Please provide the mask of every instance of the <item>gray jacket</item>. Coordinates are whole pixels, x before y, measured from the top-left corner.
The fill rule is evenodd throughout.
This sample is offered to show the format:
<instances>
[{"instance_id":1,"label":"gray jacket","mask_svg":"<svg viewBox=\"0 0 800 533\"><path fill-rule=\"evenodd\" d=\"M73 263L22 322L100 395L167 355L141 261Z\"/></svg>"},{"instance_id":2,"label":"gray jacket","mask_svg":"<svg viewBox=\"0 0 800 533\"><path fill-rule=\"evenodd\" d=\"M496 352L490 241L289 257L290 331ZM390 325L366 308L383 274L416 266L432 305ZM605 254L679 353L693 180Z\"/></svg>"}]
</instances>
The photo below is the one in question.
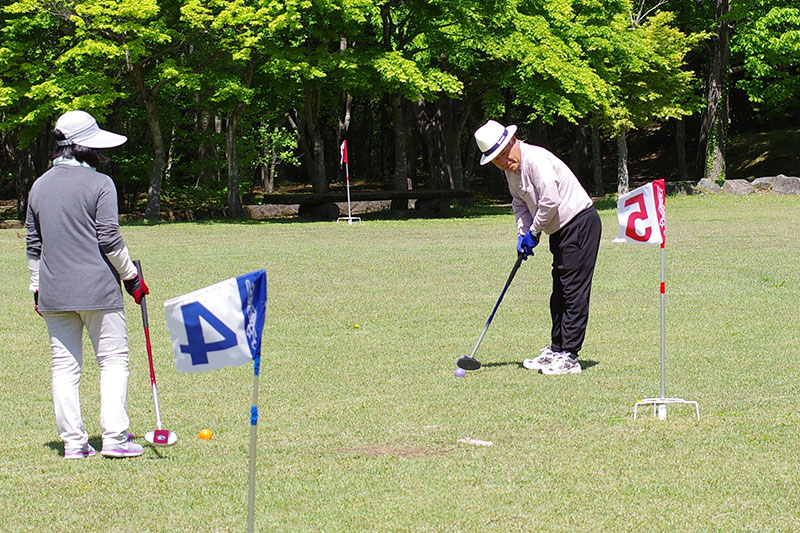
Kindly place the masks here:
<instances>
[{"instance_id":1,"label":"gray jacket","mask_svg":"<svg viewBox=\"0 0 800 533\"><path fill-rule=\"evenodd\" d=\"M85 166L56 165L35 181L30 191L26 218L27 240L27 254L30 259L39 259L39 310L44 311L73 311L124 308L118 273L104 255L126 246L119 228L116 188L110 177Z\"/></svg>"}]
</instances>

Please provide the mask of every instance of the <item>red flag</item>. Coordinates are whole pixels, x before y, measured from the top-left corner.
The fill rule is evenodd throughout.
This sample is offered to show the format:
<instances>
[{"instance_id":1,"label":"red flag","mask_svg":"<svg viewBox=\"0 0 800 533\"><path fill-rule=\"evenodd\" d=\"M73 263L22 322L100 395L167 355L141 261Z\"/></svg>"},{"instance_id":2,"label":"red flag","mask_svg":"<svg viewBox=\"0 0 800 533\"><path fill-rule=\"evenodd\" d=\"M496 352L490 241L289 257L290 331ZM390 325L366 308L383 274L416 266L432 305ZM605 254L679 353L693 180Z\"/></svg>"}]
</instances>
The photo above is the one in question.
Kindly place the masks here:
<instances>
[{"instance_id":1,"label":"red flag","mask_svg":"<svg viewBox=\"0 0 800 533\"><path fill-rule=\"evenodd\" d=\"M348 162L347 142L345 138L342 143L340 147L340 154L341 158L340 161L340 165L343 164L347 164Z\"/></svg>"}]
</instances>

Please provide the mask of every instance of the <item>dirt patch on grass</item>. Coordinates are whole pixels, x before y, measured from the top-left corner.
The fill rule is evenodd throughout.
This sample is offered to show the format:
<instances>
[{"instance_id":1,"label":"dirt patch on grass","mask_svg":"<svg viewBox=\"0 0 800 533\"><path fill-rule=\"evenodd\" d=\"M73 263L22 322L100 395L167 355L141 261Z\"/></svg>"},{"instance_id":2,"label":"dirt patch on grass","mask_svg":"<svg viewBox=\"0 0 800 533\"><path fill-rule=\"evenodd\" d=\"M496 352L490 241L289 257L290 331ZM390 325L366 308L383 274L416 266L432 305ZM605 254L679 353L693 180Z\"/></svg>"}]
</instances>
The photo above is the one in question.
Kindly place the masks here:
<instances>
[{"instance_id":1,"label":"dirt patch on grass","mask_svg":"<svg viewBox=\"0 0 800 533\"><path fill-rule=\"evenodd\" d=\"M382 444L371 443L353 447L343 448L334 451L339 454L366 457L387 456L405 459L442 455L448 454L451 450L447 449L428 448L401 443L386 443Z\"/></svg>"}]
</instances>

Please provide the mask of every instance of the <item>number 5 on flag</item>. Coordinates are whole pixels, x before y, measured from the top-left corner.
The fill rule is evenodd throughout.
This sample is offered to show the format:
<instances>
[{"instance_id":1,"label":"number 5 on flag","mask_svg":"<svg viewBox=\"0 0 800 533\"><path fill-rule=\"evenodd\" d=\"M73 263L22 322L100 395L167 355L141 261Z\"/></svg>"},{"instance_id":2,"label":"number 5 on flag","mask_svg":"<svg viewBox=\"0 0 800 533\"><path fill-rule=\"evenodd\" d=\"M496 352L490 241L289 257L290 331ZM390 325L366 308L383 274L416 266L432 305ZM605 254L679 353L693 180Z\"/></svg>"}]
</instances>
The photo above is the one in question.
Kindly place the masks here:
<instances>
[{"instance_id":1,"label":"number 5 on flag","mask_svg":"<svg viewBox=\"0 0 800 533\"><path fill-rule=\"evenodd\" d=\"M618 200L618 214L619 228L617 236L612 242L629 242L658 245L665 243L665 184L663 179L640 187L620 196Z\"/></svg>"}]
</instances>

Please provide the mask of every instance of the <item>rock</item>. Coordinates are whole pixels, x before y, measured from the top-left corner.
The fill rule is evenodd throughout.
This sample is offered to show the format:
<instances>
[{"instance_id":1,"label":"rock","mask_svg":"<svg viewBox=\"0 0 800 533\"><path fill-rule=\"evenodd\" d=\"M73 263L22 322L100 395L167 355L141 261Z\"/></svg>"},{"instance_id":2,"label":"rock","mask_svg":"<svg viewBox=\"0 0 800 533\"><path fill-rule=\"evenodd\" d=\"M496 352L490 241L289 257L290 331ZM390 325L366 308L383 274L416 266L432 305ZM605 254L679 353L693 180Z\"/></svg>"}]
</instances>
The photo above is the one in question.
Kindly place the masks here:
<instances>
[{"instance_id":1,"label":"rock","mask_svg":"<svg viewBox=\"0 0 800 533\"><path fill-rule=\"evenodd\" d=\"M757 192L769 192L772 190L774 177L761 177L752 181L751 184Z\"/></svg>"},{"instance_id":2,"label":"rock","mask_svg":"<svg viewBox=\"0 0 800 533\"><path fill-rule=\"evenodd\" d=\"M800 177L789 177L782 175L780 175L775 177L772 183L772 194L800 194Z\"/></svg>"},{"instance_id":3,"label":"rock","mask_svg":"<svg viewBox=\"0 0 800 533\"><path fill-rule=\"evenodd\" d=\"M699 181L695 187L696 191L714 194L719 194L723 189L714 182L707 178L704 178Z\"/></svg>"},{"instance_id":4,"label":"rock","mask_svg":"<svg viewBox=\"0 0 800 533\"><path fill-rule=\"evenodd\" d=\"M771 176L756 178L752 183L755 189L759 191L770 192L774 194L800 194L800 177L788 177L781 174L777 176Z\"/></svg>"},{"instance_id":5,"label":"rock","mask_svg":"<svg viewBox=\"0 0 800 533\"><path fill-rule=\"evenodd\" d=\"M721 189L728 194L735 195L746 195L754 193L755 191L754 187L746 180L742 179L733 179L725 181Z\"/></svg>"}]
</instances>

